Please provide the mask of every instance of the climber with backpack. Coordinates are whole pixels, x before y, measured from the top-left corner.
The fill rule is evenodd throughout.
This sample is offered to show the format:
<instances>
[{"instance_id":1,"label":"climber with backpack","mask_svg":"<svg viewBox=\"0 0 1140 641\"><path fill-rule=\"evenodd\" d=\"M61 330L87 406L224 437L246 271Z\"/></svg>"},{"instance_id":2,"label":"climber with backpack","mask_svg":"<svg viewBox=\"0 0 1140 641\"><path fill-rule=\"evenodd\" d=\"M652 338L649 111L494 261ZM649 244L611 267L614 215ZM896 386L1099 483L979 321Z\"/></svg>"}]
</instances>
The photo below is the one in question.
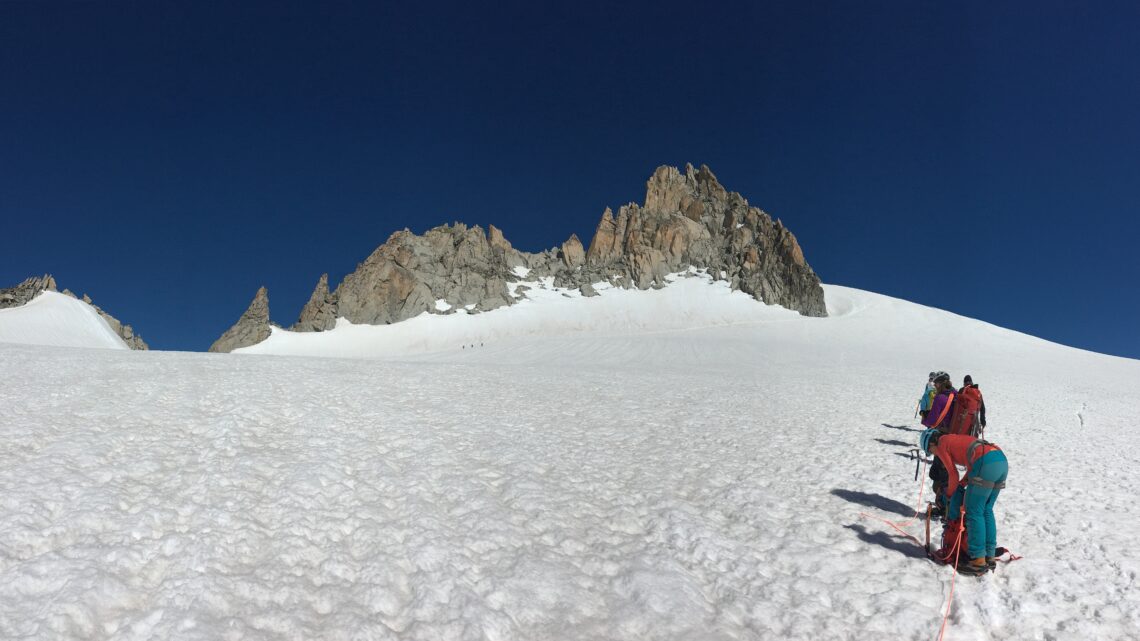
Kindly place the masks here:
<instances>
[{"instance_id":1,"label":"climber with backpack","mask_svg":"<svg viewBox=\"0 0 1140 641\"><path fill-rule=\"evenodd\" d=\"M949 431L949 427L957 394L949 376L946 372L939 371L935 373L933 381L936 392L929 411L921 421L924 426L935 429L940 432L945 433ZM946 484L949 477L948 472L940 460L936 457L930 467L929 476L932 480L935 499L935 504L932 512L932 516L943 517L946 513L947 504L945 496Z\"/></svg>"},{"instance_id":2,"label":"climber with backpack","mask_svg":"<svg viewBox=\"0 0 1140 641\"><path fill-rule=\"evenodd\" d=\"M983 397L979 387L973 383L971 375L966 375L963 381L963 387L958 391L949 430L953 434L963 434L977 437L981 437L986 426L985 405Z\"/></svg>"},{"instance_id":3,"label":"climber with backpack","mask_svg":"<svg viewBox=\"0 0 1140 641\"><path fill-rule=\"evenodd\" d=\"M956 399L957 394L949 375L945 372L936 372L933 381L936 393L931 403L930 409L921 422L925 427L937 429L942 432L948 432L952 415L953 405Z\"/></svg>"},{"instance_id":4,"label":"climber with backpack","mask_svg":"<svg viewBox=\"0 0 1140 641\"><path fill-rule=\"evenodd\" d=\"M942 462L949 475L946 496L951 497L946 531L956 533L958 528L965 527L956 550L946 549L948 537L944 537L942 559L955 564L963 574L979 575L996 568L997 544L997 531L993 508L1000 492L1004 488L1008 473L1008 462L1002 450L996 445L968 435L942 433L935 429L927 429L920 437L920 448ZM964 546L970 561L957 564L957 559L948 558ZM966 472L960 484L956 465L964 467Z\"/></svg>"}]
</instances>

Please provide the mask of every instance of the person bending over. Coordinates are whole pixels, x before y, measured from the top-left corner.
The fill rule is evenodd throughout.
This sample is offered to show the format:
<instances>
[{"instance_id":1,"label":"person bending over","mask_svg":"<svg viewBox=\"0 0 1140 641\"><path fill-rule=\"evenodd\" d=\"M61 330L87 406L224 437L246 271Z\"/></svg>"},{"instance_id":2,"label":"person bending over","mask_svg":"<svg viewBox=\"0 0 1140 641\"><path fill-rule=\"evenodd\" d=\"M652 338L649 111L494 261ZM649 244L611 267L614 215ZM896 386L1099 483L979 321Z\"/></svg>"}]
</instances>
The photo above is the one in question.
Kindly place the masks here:
<instances>
[{"instance_id":1,"label":"person bending over","mask_svg":"<svg viewBox=\"0 0 1140 641\"><path fill-rule=\"evenodd\" d=\"M950 499L948 518L957 518L964 502L965 513L964 520L967 533L967 551L971 561L959 569L966 574L981 574L996 566L997 528L993 509L1001 490L1005 487L1008 471L1008 462L1002 450L996 445L968 435L943 434L934 429L928 429L920 436L920 447L941 461L949 476L945 494ZM962 466L967 470L960 487L957 466Z\"/></svg>"}]
</instances>

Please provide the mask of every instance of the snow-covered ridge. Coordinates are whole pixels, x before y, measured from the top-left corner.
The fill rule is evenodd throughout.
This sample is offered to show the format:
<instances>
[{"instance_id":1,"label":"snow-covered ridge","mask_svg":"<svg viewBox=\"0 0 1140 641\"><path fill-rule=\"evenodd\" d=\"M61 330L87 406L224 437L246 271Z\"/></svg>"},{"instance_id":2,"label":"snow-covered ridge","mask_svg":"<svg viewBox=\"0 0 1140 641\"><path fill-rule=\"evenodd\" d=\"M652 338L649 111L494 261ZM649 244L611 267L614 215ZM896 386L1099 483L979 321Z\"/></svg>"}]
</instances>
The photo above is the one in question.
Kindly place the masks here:
<instances>
[{"instance_id":1,"label":"snow-covered ridge","mask_svg":"<svg viewBox=\"0 0 1140 641\"><path fill-rule=\"evenodd\" d=\"M0 343L18 343L34 345L120 349L130 349L91 304L54 291L44 291L23 306L0 310Z\"/></svg>"},{"instance_id":2,"label":"snow-covered ridge","mask_svg":"<svg viewBox=\"0 0 1140 641\"><path fill-rule=\"evenodd\" d=\"M781 345L801 345L810 352L830 343L846 345L854 327L867 342L878 341L887 350L920 354L942 346L958 350L964 364L987 358L993 349L978 354L977 341L982 335L997 338L1004 354L1009 346L1043 345L1081 351L949 312L874 293L836 285L824 285L828 316L824 318L807 317L778 306L766 305L697 269L667 276L668 286L654 290L621 289L604 282L593 284L599 296L585 297L579 289L556 288L552 277L508 283L509 293L518 303L478 314L464 308L450 309L444 301L437 302L437 310L448 314L427 313L392 325L354 325L341 317L334 329L323 332L295 332L273 326L271 337L253 346L237 349L234 353L351 358L405 357L491 346L499 348L529 338L545 340L584 334L606 336L699 330L705 328L781 324L782 328L770 328L761 336L774 339L769 350L782 351ZM524 279L528 273L520 268L515 274Z\"/></svg>"},{"instance_id":3,"label":"snow-covered ridge","mask_svg":"<svg viewBox=\"0 0 1140 641\"><path fill-rule=\"evenodd\" d=\"M623 334L696 329L745 323L790 321L802 318L807 322L815 320L777 306L764 305L745 293L732 290L727 282L714 280L696 269L668 276L669 285L657 290L621 289L604 282L593 285L599 296L585 297L579 290L554 287L554 277L508 283L509 293L518 303L475 315L460 307L449 314L423 313L417 317L389 325L354 325L341 317L334 329L323 332L294 332L274 327L271 336L259 344L239 349L234 353L372 358L454 350L531 336L553 337L582 333ZM517 274L525 279L525 271Z\"/></svg>"}]
</instances>

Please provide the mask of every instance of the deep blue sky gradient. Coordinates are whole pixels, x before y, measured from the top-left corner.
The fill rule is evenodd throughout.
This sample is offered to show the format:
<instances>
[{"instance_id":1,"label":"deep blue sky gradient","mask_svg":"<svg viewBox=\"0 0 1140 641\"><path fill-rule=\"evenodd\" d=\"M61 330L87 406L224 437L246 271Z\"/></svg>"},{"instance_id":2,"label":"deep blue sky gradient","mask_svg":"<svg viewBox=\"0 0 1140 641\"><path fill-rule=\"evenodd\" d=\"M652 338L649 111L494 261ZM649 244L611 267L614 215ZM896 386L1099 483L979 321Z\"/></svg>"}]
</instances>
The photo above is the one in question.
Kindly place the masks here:
<instances>
[{"instance_id":1,"label":"deep blue sky gradient","mask_svg":"<svg viewBox=\"0 0 1140 641\"><path fill-rule=\"evenodd\" d=\"M575 232L587 243L603 209L643 199L645 180L659 164L707 163L727 187L787 223L822 279L931 305L1078 347L1140 358L1137 240L1140 236L1140 3L964 3L899 1L800 3L380 3L213 3L3 2L0 17L0 287L46 271L133 326L156 349L203 350L238 318L259 285L268 286L273 320L291 325L321 273L328 272L334 286L393 231L407 227L416 232L450 221L499 226L518 248L533 251L554 246Z\"/></svg>"}]
</instances>

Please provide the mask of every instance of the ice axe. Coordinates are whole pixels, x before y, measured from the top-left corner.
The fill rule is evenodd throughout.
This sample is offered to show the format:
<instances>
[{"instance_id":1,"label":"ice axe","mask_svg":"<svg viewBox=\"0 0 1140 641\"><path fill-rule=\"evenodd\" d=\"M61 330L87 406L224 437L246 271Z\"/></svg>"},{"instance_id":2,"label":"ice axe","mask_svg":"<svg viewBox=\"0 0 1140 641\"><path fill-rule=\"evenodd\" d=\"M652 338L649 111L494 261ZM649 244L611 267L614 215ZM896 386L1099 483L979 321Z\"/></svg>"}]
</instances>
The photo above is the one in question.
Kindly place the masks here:
<instances>
[{"instance_id":1,"label":"ice axe","mask_svg":"<svg viewBox=\"0 0 1140 641\"><path fill-rule=\"evenodd\" d=\"M925 547L925 551L929 557L930 555L930 523L932 516L932 503L928 502L927 505L925 529L926 540Z\"/></svg>"}]
</instances>

